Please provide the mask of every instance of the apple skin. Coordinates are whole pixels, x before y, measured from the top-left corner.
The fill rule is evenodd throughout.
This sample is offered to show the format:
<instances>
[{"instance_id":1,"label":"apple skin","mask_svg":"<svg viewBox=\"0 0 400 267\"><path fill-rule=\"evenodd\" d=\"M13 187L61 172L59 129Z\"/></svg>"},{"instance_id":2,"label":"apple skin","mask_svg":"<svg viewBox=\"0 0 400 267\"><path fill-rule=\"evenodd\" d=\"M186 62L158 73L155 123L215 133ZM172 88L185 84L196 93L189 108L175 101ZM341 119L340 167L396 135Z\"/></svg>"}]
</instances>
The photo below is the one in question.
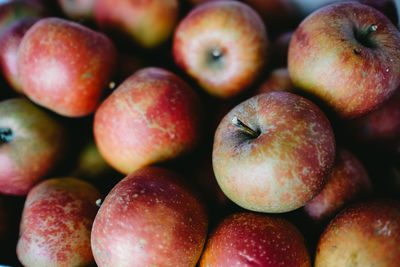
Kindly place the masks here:
<instances>
[{"instance_id":1,"label":"apple skin","mask_svg":"<svg viewBox=\"0 0 400 267\"><path fill-rule=\"evenodd\" d=\"M169 266L173 267L188 266L195 266L199 258L204 245L207 233L207 217L203 204L181 182L181 177L173 172L159 167L144 167L123 178L110 192L106 197L99 210L93 225L91 241L93 253L98 266Z\"/></svg>"},{"instance_id":2,"label":"apple skin","mask_svg":"<svg viewBox=\"0 0 400 267\"><path fill-rule=\"evenodd\" d=\"M347 208L337 215L329 224L322 234L317 247L315 262L315 267L357 266L370 267L397 267L400 260L400 202L396 200L386 200L377 200L355 204Z\"/></svg>"},{"instance_id":3,"label":"apple skin","mask_svg":"<svg viewBox=\"0 0 400 267\"><path fill-rule=\"evenodd\" d=\"M270 92L277 91L294 92L295 90L294 86L290 78L287 68L278 68L274 70L269 74L269 75L262 83L256 91L255 94L267 93Z\"/></svg>"},{"instance_id":4,"label":"apple skin","mask_svg":"<svg viewBox=\"0 0 400 267\"><path fill-rule=\"evenodd\" d=\"M20 83L19 76L17 72L17 64L18 52L21 41L24 35L29 28L36 22L37 22L38 18L29 18L27 19L22 19L9 26L0 37L0 66L1 70L9 85L19 94L23 94L22 87Z\"/></svg>"},{"instance_id":5,"label":"apple skin","mask_svg":"<svg viewBox=\"0 0 400 267\"><path fill-rule=\"evenodd\" d=\"M26 195L32 186L47 175L61 160L68 144L68 138L67 131L60 120L48 112L38 107L25 98L15 98L0 102L0 129L12 131L7 135L1 136L0 147L0 193L12 195Z\"/></svg>"},{"instance_id":6,"label":"apple skin","mask_svg":"<svg viewBox=\"0 0 400 267\"><path fill-rule=\"evenodd\" d=\"M76 20L90 20L94 19L94 8L96 1L97 0L76 0L72 1L70 0L58 0L58 3L61 9L66 16L71 19Z\"/></svg>"},{"instance_id":7,"label":"apple skin","mask_svg":"<svg viewBox=\"0 0 400 267\"><path fill-rule=\"evenodd\" d=\"M371 146L380 150L388 151L392 153L400 155L400 86L393 95L377 109L363 116L346 122L346 126L350 134L362 145L367 146Z\"/></svg>"},{"instance_id":8,"label":"apple skin","mask_svg":"<svg viewBox=\"0 0 400 267\"><path fill-rule=\"evenodd\" d=\"M337 155L334 165L325 185L321 192L304 206L305 211L314 222L322 222L332 218L336 213L351 202L356 200L371 193L372 189L372 185L367 172L365 168L355 155L348 150L341 147L337 149Z\"/></svg>"},{"instance_id":9,"label":"apple skin","mask_svg":"<svg viewBox=\"0 0 400 267\"><path fill-rule=\"evenodd\" d=\"M94 31L77 23L57 18L44 18L35 23L26 33L21 42L17 62L19 76L24 93L34 102L64 116L73 117L80 117L92 113L97 107L111 79L115 65L117 55L113 44L108 37L99 32Z\"/></svg>"},{"instance_id":10,"label":"apple skin","mask_svg":"<svg viewBox=\"0 0 400 267\"><path fill-rule=\"evenodd\" d=\"M319 9L303 20L294 33L290 43L288 55L288 67L290 75L295 86L320 99L333 109L340 116L346 118L353 118L364 114L377 108L392 95L400 83L400 34L394 25L390 22L388 18L374 8L355 2L348 2L330 5ZM366 36L360 37L364 32Z\"/></svg>"},{"instance_id":11,"label":"apple skin","mask_svg":"<svg viewBox=\"0 0 400 267\"><path fill-rule=\"evenodd\" d=\"M262 266L266 267L281 266L297 266L302 267L311 266L311 260L302 235L293 224L283 219L250 213L236 213L224 219L211 234L208 240L200 261L200 267L216 266L220 267L243 266Z\"/></svg>"},{"instance_id":12,"label":"apple skin","mask_svg":"<svg viewBox=\"0 0 400 267\"><path fill-rule=\"evenodd\" d=\"M202 88L212 95L221 98L229 98L239 94L253 84L260 73L267 60L268 37L264 23L256 12L246 4L235 1L213 1L195 6L180 22L174 34L172 51L176 64L198 82Z\"/></svg>"},{"instance_id":13,"label":"apple skin","mask_svg":"<svg viewBox=\"0 0 400 267\"><path fill-rule=\"evenodd\" d=\"M24 266L86 266L94 263L93 257L90 244L90 237L92 225L98 209L96 202L101 196L97 189L87 182L71 177L65 177L61 178L54 178L46 180L37 185L31 190L27 196L22 215L20 226L20 235L16 249L18 258Z\"/></svg>"},{"instance_id":14,"label":"apple skin","mask_svg":"<svg viewBox=\"0 0 400 267\"><path fill-rule=\"evenodd\" d=\"M215 133L212 158L214 172L219 185L224 193L234 202L245 209L261 212L281 213L291 211L302 206L320 192L333 165L335 156L335 137L329 121L321 110L310 101L300 96L286 92L271 92L254 96L236 106L222 119ZM258 136L251 136L232 123L235 116L251 129L257 132Z\"/></svg>"},{"instance_id":15,"label":"apple skin","mask_svg":"<svg viewBox=\"0 0 400 267\"><path fill-rule=\"evenodd\" d=\"M121 32L130 37L140 45L145 48L151 49L156 47L167 40L171 35L177 22L179 13L179 4L178 0L153 0L141 1L121 0L117 1L111 0L97 0L95 4L95 19L99 27L104 30L110 32Z\"/></svg>"},{"instance_id":16,"label":"apple skin","mask_svg":"<svg viewBox=\"0 0 400 267\"><path fill-rule=\"evenodd\" d=\"M109 164L122 173L127 174L144 166L172 159L182 155L192 150L200 140L202 119L202 106L199 98L191 87L175 74L160 68L150 67L139 70L129 77L100 105L95 114L93 128L95 140L100 153Z\"/></svg>"}]
</instances>

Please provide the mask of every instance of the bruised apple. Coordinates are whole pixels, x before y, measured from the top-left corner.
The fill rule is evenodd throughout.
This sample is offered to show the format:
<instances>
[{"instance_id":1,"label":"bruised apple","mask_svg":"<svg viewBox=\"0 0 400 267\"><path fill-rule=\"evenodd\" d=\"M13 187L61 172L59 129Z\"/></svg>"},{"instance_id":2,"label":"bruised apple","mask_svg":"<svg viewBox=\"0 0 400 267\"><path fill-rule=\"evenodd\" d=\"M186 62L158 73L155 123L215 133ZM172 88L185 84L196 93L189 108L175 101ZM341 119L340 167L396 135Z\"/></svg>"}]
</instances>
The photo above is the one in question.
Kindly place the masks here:
<instances>
[{"instance_id":1,"label":"bruised apple","mask_svg":"<svg viewBox=\"0 0 400 267\"><path fill-rule=\"evenodd\" d=\"M215 133L212 157L214 172L219 185L224 193L234 202L244 208L255 211L279 213L293 210L302 206L320 192L333 165L335 154L335 137L329 121L322 111L314 104L305 98L288 92L271 92L254 96L236 106L222 119Z\"/></svg>"},{"instance_id":2,"label":"bruised apple","mask_svg":"<svg viewBox=\"0 0 400 267\"><path fill-rule=\"evenodd\" d=\"M207 231L207 218L204 207L197 197L182 184L181 177L174 173L165 169L156 167L146 167L132 173L124 178L114 187L106 197L100 208L93 225L91 240L92 248L95 260L99 267L120 266L169 266L173 267L188 266L196 266L205 242Z\"/></svg>"},{"instance_id":3,"label":"bruised apple","mask_svg":"<svg viewBox=\"0 0 400 267\"><path fill-rule=\"evenodd\" d=\"M100 102L104 91L110 82L116 59L116 52L113 44L107 36L74 22L58 18L45 18L34 24L25 34L20 45L17 62L18 72L23 91L32 101L61 115L72 117L78 117L87 115L93 112Z\"/></svg>"},{"instance_id":4,"label":"bruised apple","mask_svg":"<svg viewBox=\"0 0 400 267\"><path fill-rule=\"evenodd\" d=\"M127 174L144 166L175 158L188 152L196 146L200 138L201 132L200 128L202 112L202 106L199 98L191 87L175 74L161 68L149 67L138 71L126 79L100 106L95 113L93 129L96 143L101 154L108 163L120 172Z\"/></svg>"},{"instance_id":5,"label":"bruised apple","mask_svg":"<svg viewBox=\"0 0 400 267\"><path fill-rule=\"evenodd\" d=\"M302 235L295 226L286 220L253 213L236 213L226 218L221 222L210 236L200 261L200 267L218 266L219 267L244 266L261 266L265 267L286 266L311 267L311 260Z\"/></svg>"},{"instance_id":6,"label":"bruised apple","mask_svg":"<svg viewBox=\"0 0 400 267\"><path fill-rule=\"evenodd\" d=\"M81 180L69 177L61 178L53 178L42 182L34 187L28 194L23 210L20 226L20 234L17 246L17 257L24 266L87 266L94 263L93 257L90 244L90 235L93 221L98 209L96 202L101 196L97 189L90 184Z\"/></svg>"}]
</instances>

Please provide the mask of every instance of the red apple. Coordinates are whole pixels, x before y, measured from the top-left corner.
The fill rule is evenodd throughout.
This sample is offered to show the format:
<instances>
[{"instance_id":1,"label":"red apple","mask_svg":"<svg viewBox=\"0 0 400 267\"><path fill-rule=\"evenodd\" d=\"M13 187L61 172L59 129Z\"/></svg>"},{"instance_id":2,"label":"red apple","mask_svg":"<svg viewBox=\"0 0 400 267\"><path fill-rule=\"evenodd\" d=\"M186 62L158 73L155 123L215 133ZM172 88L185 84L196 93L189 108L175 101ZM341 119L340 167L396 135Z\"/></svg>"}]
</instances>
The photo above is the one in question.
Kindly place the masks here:
<instances>
[{"instance_id":1,"label":"red apple","mask_svg":"<svg viewBox=\"0 0 400 267\"><path fill-rule=\"evenodd\" d=\"M205 242L207 231L207 219L204 207L194 195L182 184L178 175L165 169L154 167L145 167L129 175L120 181L108 194L100 208L93 225L91 240L93 253L98 266L169 266L173 267L188 266L195 266L199 258Z\"/></svg>"},{"instance_id":2,"label":"red apple","mask_svg":"<svg viewBox=\"0 0 400 267\"><path fill-rule=\"evenodd\" d=\"M173 54L175 62L192 77L210 94L222 98L227 98L238 94L253 84L265 64L267 56L268 39L265 26L259 15L247 5L236 1L214 1L196 6L180 22L175 32L173 43Z\"/></svg>"},{"instance_id":3,"label":"red apple","mask_svg":"<svg viewBox=\"0 0 400 267\"><path fill-rule=\"evenodd\" d=\"M176 75L166 70L159 68L145 68L133 74L118 87L100 106L95 113L93 129L96 143L101 154L108 163L120 172L127 174L141 167L162 161L173 159L193 149L199 141L201 132L200 128L202 111L200 100L193 89Z\"/></svg>"},{"instance_id":4,"label":"red apple","mask_svg":"<svg viewBox=\"0 0 400 267\"><path fill-rule=\"evenodd\" d=\"M320 192L333 164L335 156L335 138L329 121L320 109L310 101L295 94L284 92L273 92L257 95L239 104L228 113L220 123L215 133L212 158L214 172L219 185L225 194L234 202L244 208L255 211L279 213L293 210L302 206Z\"/></svg>"},{"instance_id":5,"label":"red apple","mask_svg":"<svg viewBox=\"0 0 400 267\"><path fill-rule=\"evenodd\" d=\"M17 60L19 47L22 39L27 30L39 19L36 18L30 18L26 19L22 19L9 26L0 37L0 67L3 74L10 86L17 92L21 94L23 93L18 73L17 72Z\"/></svg>"},{"instance_id":6,"label":"red apple","mask_svg":"<svg viewBox=\"0 0 400 267\"><path fill-rule=\"evenodd\" d=\"M121 0L117 1L111 0L97 0L95 4L95 19L100 28L110 32L121 32L130 37L140 45L146 48L153 48L164 42L171 35L177 21L179 13L179 4L178 0L153 0L141 1Z\"/></svg>"},{"instance_id":7,"label":"red apple","mask_svg":"<svg viewBox=\"0 0 400 267\"><path fill-rule=\"evenodd\" d=\"M22 215L20 227L20 235L17 246L17 252L18 258L24 266L86 266L94 262L90 244L90 237L92 224L98 209L96 202L101 196L97 189L88 183L78 179L68 177L66 178L55 178L44 181L34 187L27 196Z\"/></svg>"},{"instance_id":8,"label":"red apple","mask_svg":"<svg viewBox=\"0 0 400 267\"><path fill-rule=\"evenodd\" d=\"M67 144L67 137L66 130L61 121L48 112L39 108L26 99L19 98L0 101L0 193L4 194L19 195L23 195L27 194L31 187L47 175L54 169L57 163L61 160Z\"/></svg>"},{"instance_id":9,"label":"red apple","mask_svg":"<svg viewBox=\"0 0 400 267\"><path fill-rule=\"evenodd\" d=\"M116 51L111 41L103 34L76 23L58 18L45 18L34 24L27 32L21 42L17 62L21 85L25 94L34 102L65 116L76 117L88 115L96 109L101 99L103 93L110 81L116 59Z\"/></svg>"},{"instance_id":10,"label":"red apple","mask_svg":"<svg viewBox=\"0 0 400 267\"><path fill-rule=\"evenodd\" d=\"M94 17L94 8L96 1L97 0L72 0L74 1L68 0L58 0L58 3L61 9L66 16L71 19L78 20L92 20Z\"/></svg>"},{"instance_id":11,"label":"red apple","mask_svg":"<svg viewBox=\"0 0 400 267\"><path fill-rule=\"evenodd\" d=\"M268 92L279 91L292 92L295 90L292 82L289 75L287 68L280 68L273 70L269 75L266 80L265 79L256 91L255 94L267 93Z\"/></svg>"},{"instance_id":12,"label":"red apple","mask_svg":"<svg viewBox=\"0 0 400 267\"><path fill-rule=\"evenodd\" d=\"M349 150L342 148L337 149L337 154L335 162L331 172L323 189L319 194L306 204L304 208L307 214L316 222L321 222L325 220L330 219L341 209L350 202L358 199L368 194L372 191L372 186L367 171L361 162Z\"/></svg>"},{"instance_id":13,"label":"red apple","mask_svg":"<svg viewBox=\"0 0 400 267\"><path fill-rule=\"evenodd\" d=\"M297 28L290 43L288 58L288 67L290 75L295 86L321 99L342 117L351 118L357 117L377 108L392 95L400 83L400 33L387 17L372 7L355 2L346 2L331 5L321 8L306 18Z\"/></svg>"},{"instance_id":14,"label":"red apple","mask_svg":"<svg viewBox=\"0 0 400 267\"><path fill-rule=\"evenodd\" d=\"M286 220L257 214L247 213L238 213L228 217L220 223L210 236L200 262L200 267L216 266L220 267L243 266L261 266L265 267L286 266L295 266L302 267L311 266L310 257L305 244L302 234L298 231L296 227Z\"/></svg>"},{"instance_id":15,"label":"red apple","mask_svg":"<svg viewBox=\"0 0 400 267\"><path fill-rule=\"evenodd\" d=\"M400 202L393 200L375 200L354 205L345 209L331 221L323 233L318 243L315 260L315 267L345 266L382 267L397 267L400 261Z\"/></svg>"}]
</instances>

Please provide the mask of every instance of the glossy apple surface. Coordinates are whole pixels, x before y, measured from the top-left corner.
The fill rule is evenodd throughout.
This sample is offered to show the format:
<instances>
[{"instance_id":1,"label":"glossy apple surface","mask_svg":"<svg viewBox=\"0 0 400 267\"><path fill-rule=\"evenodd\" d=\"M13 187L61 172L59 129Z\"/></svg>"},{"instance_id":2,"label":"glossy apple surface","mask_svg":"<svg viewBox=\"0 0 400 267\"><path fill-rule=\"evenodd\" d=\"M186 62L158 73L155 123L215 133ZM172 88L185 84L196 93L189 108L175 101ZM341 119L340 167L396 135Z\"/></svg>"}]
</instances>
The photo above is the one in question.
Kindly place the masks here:
<instances>
[{"instance_id":1,"label":"glossy apple surface","mask_svg":"<svg viewBox=\"0 0 400 267\"><path fill-rule=\"evenodd\" d=\"M57 1L61 9L66 16L71 19L80 20L92 20L94 17L94 8L96 1L94 0L73 0L75 1L67 0L59 0Z\"/></svg>"},{"instance_id":2,"label":"glossy apple surface","mask_svg":"<svg viewBox=\"0 0 400 267\"><path fill-rule=\"evenodd\" d=\"M360 197L368 195L372 190L372 185L366 169L357 157L347 149L342 148L338 148L335 162L331 172L323 189L319 194L306 204L304 208L306 212L314 221L319 222L332 218L337 212L352 201L358 200Z\"/></svg>"},{"instance_id":3,"label":"glossy apple surface","mask_svg":"<svg viewBox=\"0 0 400 267\"><path fill-rule=\"evenodd\" d=\"M235 107L222 119L215 133L212 158L214 172L219 185L225 194L234 202L244 208L255 211L276 213L289 211L299 208L320 192L333 164L335 156L335 138L330 123L322 111L310 101L297 95L286 92L273 92L257 95L241 103Z\"/></svg>"},{"instance_id":4,"label":"glossy apple surface","mask_svg":"<svg viewBox=\"0 0 400 267\"><path fill-rule=\"evenodd\" d=\"M15 98L0 102L0 193L14 195L26 195L32 186L47 175L53 170L62 158L68 144L67 133L65 128L60 120L48 112L35 105L28 100L23 98Z\"/></svg>"},{"instance_id":5,"label":"glossy apple surface","mask_svg":"<svg viewBox=\"0 0 400 267\"><path fill-rule=\"evenodd\" d=\"M398 266L400 259L400 248L398 245L400 242L400 202L395 200L377 200L360 203L347 208L337 215L329 224L323 233L319 241L316 253L315 263L315 267L357 266L372 267L393 267Z\"/></svg>"},{"instance_id":6,"label":"glossy apple surface","mask_svg":"<svg viewBox=\"0 0 400 267\"><path fill-rule=\"evenodd\" d=\"M290 75L295 86L320 99L333 109L339 116L347 118L357 117L377 108L394 93L400 82L400 33L387 17L372 7L355 2L347 2L329 5L318 10L306 18L297 28L290 42L288 58L288 67Z\"/></svg>"},{"instance_id":7,"label":"glossy apple surface","mask_svg":"<svg viewBox=\"0 0 400 267\"><path fill-rule=\"evenodd\" d=\"M104 200L94 221L91 240L93 253L98 266L169 266L173 267L188 266L196 266L205 242L207 231L207 219L204 207L194 195L178 180L182 179L176 174L165 169L154 167L146 167L132 173L120 181L111 191Z\"/></svg>"},{"instance_id":8,"label":"glossy apple surface","mask_svg":"<svg viewBox=\"0 0 400 267\"><path fill-rule=\"evenodd\" d=\"M96 109L106 88L110 82L116 59L116 52L113 44L110 39L101 33L92 30L77 23L57 18L46 18L40 20L31 27L24 36L20 45L17 63L20 80L24 93L34 102L64 116L77 117L88 115Z\"/></svg>"},{"instance_id":9,"label":"glossy apple surface","mask_svg":"<svg viewBox=\"0 0 400 267\"><path fill-rule=\"evenodd\" d=\"M201 133L201 125L202 108L200 100L193 89L179 77L169 71L159 68L144 68L135 73L128 78L100 105L95 114L93 129L96 143L101 154L108 163L120 172L127 174L143 166L175 158L193 149L199 141Z\"/></svg>"},{"instance_id":10,"label":"glossy apple surface","mask_svg":"<svg viewBox=\"0 0 400 267\"><path fill-rule=\"evenodd\" d=\"M196 6L180 22L175 32L173 40L173 54L176 64L197 81L209 94L223 98L228 98L240 93L253 83L260 73L267 59L268 38L265 26L259 15L247 5L236 1L213 1Z\"/></svg>"},{"instance_id":11,"label":"glossy apple surface","mask_svg":"<svg viewBox=\"0 0 400 267\"><path fill-rule=\"evenodd\" d=\"M27 196L22 215L20 227L20 235L17 246L17 254L19 259L24 266L87 266L94 262L90 244L90 237L92 224L98 209L96 202L101 196L97 189L88 183L74 178L69 177L65 178L57 178L49 179L40 183L31 190Z\"/></svg>"},{"instance_id":12,"label":"glossy apple surface","mask_svg":"<svg viewBox=\"0 0 400 267\"><path fill-rule=\"evenodd\" d=\"M297 266L302 267L311 266L311 261L302 234L298 231L296 227L286 220L252 213L236 213L224 219L211 234L201 258L200 267L216 266L221 267L241 266L245 267L256 266L272 267L279 266Z\"/></svg>"}]
</instances>

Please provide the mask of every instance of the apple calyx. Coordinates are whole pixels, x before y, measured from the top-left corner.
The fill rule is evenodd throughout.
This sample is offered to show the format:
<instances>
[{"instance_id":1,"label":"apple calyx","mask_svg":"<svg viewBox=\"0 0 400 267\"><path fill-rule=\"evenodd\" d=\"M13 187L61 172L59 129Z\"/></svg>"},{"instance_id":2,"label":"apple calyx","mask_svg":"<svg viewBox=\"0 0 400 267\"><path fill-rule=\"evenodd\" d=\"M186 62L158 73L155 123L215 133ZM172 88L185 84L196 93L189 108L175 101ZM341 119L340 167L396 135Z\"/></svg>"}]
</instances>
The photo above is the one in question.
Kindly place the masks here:
<instances>
[{"instance_id":1,"label":"apple calyx","mask_svg":"<svg viewBox=\"0 0 400 267\"><path fill-rule=\"evenodd\" d=\"M14 135L13 131L9 128L0 128L0 145L3 144L7 143L12 141L14 137Z\"/></svg>"},{"instance_id":2,"label":"apple calyx","mask_svg":"<svg viewBox=\"0 0 400 267\"><path fill-rule=\"evenodd\" d=\"M378 27L376 24L371 24L366 28L361 30L355 29L354 32L354 36L357 41L362 45L368 48L375 48L378 46L377 45L372 38L371 40L371 34L377 31ZM356 48L354 50L355 55L356 54L360 54L361 50Z\"/></svg>"},{"instance_id":3,"label":"apple calyx","mask_svg":"<svg viewBox=\"0 0 400 267\"><path fill-rule=\"evenodd\" d=\"M256 138L260 135L260 131L256 131L251 128L245 124L238 118L236 117L237 116L233 117L232 121L231 121L233 125L237 127L243 132L251 137L255 139Z\"/></svg>"},{"instance_id":4,"label":"apple calyx","mask_svg":"<svg viewBox=\"0 0 400 267\"><path fill-rule=\"evenodd\" d=\"M206 60L207 65L209 65L214 68L216 69L220 69L223 67L224 59L224 54L223 50L217 47L215 47L207 51Z\"/></svg>"}]
</instances>

